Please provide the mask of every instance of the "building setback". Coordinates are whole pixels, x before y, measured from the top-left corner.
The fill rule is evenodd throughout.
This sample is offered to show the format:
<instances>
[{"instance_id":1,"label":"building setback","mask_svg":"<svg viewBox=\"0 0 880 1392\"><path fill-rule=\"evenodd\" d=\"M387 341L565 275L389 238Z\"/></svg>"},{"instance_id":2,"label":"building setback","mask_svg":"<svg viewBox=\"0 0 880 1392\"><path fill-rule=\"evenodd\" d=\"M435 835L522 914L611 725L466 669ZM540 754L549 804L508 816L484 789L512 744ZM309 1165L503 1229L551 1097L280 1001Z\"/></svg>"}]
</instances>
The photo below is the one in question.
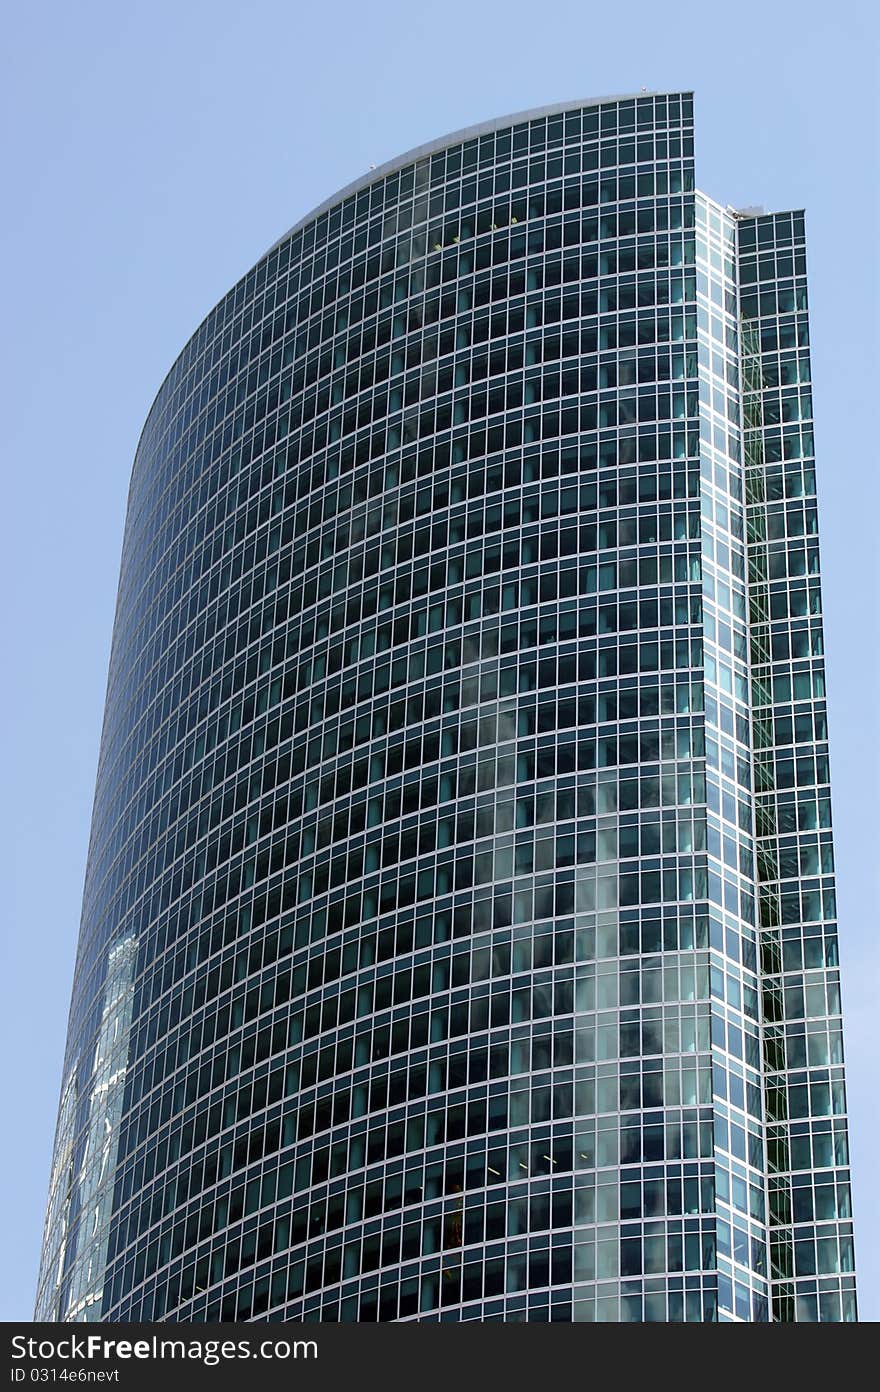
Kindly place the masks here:
<instances>
[{"instance_id":1,"label":"building setback","mask_svg":"<svg viewBox=\"0 0 880 1392\"><path fill-rule=\"evenodd\" d=\"M133 468L37 1309L38 1318L68 1320L854 1320L855 1294L833 877L803 214L726 210L694 189L691 95L647 95L557 106L492 122L430 144L368 174L298 224L211 312L173 366L148 417Z\"/></svg>"}]
</instances>

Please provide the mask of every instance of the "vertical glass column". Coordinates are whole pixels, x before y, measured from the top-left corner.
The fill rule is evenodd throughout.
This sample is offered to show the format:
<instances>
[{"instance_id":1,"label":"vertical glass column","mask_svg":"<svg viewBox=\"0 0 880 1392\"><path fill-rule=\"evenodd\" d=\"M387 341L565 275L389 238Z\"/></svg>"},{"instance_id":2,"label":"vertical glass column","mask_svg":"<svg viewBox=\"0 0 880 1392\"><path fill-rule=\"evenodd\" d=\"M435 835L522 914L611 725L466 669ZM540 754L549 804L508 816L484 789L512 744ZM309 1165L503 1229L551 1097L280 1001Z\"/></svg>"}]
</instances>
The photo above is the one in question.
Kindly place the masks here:
<instances>
[{"instance_id":1,"label":"vertical glass column","mask_svg":"<svg viewBox=\"0 0 880 1392\"><path fill-rule=\"evenodd\" d=\"M764 1176L765 1162L754 887L755 864L746 589L744 499L740 417L735 225L733 217L703 195L697 195L697 300L700 408L703 617L705 675L708 897L709 901L712 1070L720 1319L769 1319L767 1287L768 1254Z\"/></svg>"},{"instance_id":2,"label":"vertical glass column","mask_svg":"<svg viewBox=\"0 0 880 1392\"><path fill-rule=\"evenodd\" d=\"M773 1315L776 1320L850 1320L856 1318L831 821L803 214L783 213L738 220L744 424L760 937Z\"/></svg>"}]
</instances>

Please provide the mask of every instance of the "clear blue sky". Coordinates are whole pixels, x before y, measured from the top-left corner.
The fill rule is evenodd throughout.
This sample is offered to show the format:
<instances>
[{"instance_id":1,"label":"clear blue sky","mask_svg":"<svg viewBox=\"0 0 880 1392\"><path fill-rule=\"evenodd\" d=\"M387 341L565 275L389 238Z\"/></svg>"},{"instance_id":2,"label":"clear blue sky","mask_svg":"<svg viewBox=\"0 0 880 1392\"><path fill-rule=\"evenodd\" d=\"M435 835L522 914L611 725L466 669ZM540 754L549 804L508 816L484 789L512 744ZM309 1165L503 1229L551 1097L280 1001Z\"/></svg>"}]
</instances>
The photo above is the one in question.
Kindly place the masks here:
<instances>
[{"instance_id":1,"label":"clear blue sky","mask_svg":"<svg viewBox=\"0 0 880 1392\"><path fill-rule=\"evenodd\" d=\"M877 790L877 435L868 418L876 408L878 31L870 4L740 0L737 4L494 0L307 4L292 0L83 0L76 4L36 0L7 8L0 71L5 209L0 220L5 309L0 384L5 454L3 564L3 835L2 1087L4 1216L0 1319L31 1317L63 1050L130 464L151 399L180 348L213 304L295 220L370 166L468 123L563 99L650 90L695 90L698 185L724 204L807 209L829 701L860 1296L862 1318L880 1318L880 1202L875 1178L880 1138L874 1071L878 1039Z\"/></svg>"}]
</instances>

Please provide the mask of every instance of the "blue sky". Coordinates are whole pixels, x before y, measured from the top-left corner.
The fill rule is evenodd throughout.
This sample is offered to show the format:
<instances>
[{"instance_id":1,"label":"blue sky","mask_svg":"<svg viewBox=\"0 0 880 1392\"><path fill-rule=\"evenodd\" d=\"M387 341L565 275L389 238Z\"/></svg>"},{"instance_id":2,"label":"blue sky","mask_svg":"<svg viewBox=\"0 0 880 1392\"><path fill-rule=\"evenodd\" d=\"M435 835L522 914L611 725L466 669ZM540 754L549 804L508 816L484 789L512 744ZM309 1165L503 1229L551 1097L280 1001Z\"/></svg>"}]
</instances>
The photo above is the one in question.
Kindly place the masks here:
<instances>
[{"instance_id":1,"label":"blue sky","mask_svg":"<svg viewBox=\"0 0 880 1392\"><path fill-rule=\"evenodd\" d=\"M408 148L473 122L563 99L650 90L695 90L698 185L723 204L806 207L834 806L861 1316L880 1319L880 1201L872 1178L880 1136L874 1081L877 1046L877 692L876 444L868 419L876 400L878 28L868 1L829 6L809 0L713 5L499 0L424 6L390 0L308 6L288 0L83 1L76 6L36 1L7 11L0 70L5 212L0 220L5 310L0 356L5 468L1 555L4 630L2 843L4 896L2 975L4 1256L0 1273L0 1319L31 1317L72 973L130 464L151 399L180 348L217 299L296 220L339 187Z\"/></svg>"}]
</instances>

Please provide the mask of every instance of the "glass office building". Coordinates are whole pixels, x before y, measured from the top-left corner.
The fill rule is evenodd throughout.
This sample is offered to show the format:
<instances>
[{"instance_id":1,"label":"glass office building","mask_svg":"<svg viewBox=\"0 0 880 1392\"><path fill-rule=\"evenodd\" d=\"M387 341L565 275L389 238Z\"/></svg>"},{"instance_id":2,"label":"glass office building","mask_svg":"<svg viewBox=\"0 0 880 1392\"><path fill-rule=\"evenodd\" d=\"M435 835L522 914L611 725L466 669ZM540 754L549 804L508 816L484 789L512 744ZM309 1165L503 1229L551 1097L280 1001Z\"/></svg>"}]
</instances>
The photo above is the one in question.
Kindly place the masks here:
<instances>
[{"instance_id":1,"label":"glass office building","mask_svg":"<svg viewBox=\"0 0 880 1392\"><path fill-rule=\"evenodd\" d=\"M492 122L425 146L366 175L296 225L213 310L181 353L153 405L134 461L37 1310L39 1318L69 1320L854 1320L855 1300L830 814L803 214L724 209L694 189L691 96L646 95L562 105Z\"/></svg>"}]
</instances>

